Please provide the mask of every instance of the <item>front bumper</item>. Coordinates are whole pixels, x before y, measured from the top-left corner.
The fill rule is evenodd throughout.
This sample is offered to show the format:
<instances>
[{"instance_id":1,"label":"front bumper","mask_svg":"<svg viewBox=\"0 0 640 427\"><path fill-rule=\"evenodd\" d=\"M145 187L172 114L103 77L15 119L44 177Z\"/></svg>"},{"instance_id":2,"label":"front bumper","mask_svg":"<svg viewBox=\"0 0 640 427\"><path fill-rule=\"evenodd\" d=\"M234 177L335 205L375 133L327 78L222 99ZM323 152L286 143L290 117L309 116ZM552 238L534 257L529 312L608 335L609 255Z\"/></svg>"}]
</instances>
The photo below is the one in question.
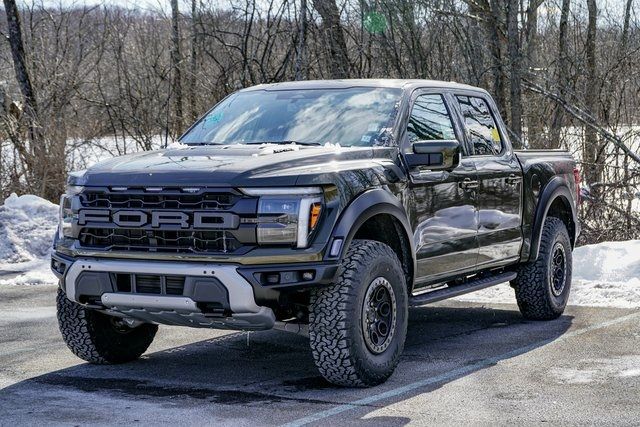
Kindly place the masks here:
<instances>
[{"instance_id":1,"label":"front bumper","mask_svg":"<svg viewBox=\"0 0 640 427\"><path fill-rule=\"evenodd\" d=\"M70 300L97 308L111 314L147 322L195 327L241 330L260 330L273 328L275 322L275 316L271 308L257 305L252 286L243 276L239 274L235 265L185 262L161 262L80 258L71 261L57 258L58 262L66 262L61 278L61 284ZM120 292L115 282L114 275L128 273L141 275L168 276L185 276L184 291L182 295L149 295L131 292ZM213 304L222 308L208 313L205 307Z\"/></svg>"},{"instance_id":2,"label":"front bumper","mask_svg":"<svg viewBox=\"0 0 640 427\"><path fill-rule=\"evenodd\" d=\"M290 302L289 295L333 283L339 267L339 262L265 264L261 265L245 265L230 263L171 260L116 259L88 257L69 257L57 252L52 255L52 270L59 277L61 286L70 300L115 315L143 321L163 324L238 330L260 330L273 328L275 320L274 309ZM138 288L124 293L118 284L117 275L181 276L185 278L183 288L176 295L140 293ZM274 284L268 279L276 273L280 281ZM305 279L305 273L312 277Z\"/></svg>"}]
</instances>

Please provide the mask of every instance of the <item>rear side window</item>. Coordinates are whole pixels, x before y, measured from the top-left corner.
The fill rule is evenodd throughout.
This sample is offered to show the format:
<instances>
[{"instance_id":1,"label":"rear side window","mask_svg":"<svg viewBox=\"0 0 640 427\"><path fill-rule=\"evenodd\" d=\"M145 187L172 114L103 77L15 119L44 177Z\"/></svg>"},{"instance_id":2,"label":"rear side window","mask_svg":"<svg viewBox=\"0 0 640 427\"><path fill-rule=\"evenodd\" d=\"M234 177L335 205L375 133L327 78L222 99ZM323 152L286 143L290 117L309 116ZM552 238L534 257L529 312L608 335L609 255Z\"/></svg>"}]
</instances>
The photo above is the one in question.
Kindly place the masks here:
<instances>
[{"instance_id":1,"label":"rear side window","mask_svg":"<svg viewBox=\"0 0 640 427\"><path fill-rule=\"evenodd\" d=\"M457 98L465 124L473 149L473 155L498 155L502 152L503 146L502 140L496 123L487 103L484 99L478 97L462 96L457 96Z\"/></svg>"},{"instance_id":2,"label":"rear side window","mask_svg":"<svg viewBox=\"0 0 640 427\"><path fill-rule=\"evenodd\" d=\"M453 125L448 111L445 105L443 97L438 94L429 94L427 95L421 95L416 98L409 121L407 131L409 142L436 140L449 140L456 139L454 134Z\"/></svg>"}]
</instances>

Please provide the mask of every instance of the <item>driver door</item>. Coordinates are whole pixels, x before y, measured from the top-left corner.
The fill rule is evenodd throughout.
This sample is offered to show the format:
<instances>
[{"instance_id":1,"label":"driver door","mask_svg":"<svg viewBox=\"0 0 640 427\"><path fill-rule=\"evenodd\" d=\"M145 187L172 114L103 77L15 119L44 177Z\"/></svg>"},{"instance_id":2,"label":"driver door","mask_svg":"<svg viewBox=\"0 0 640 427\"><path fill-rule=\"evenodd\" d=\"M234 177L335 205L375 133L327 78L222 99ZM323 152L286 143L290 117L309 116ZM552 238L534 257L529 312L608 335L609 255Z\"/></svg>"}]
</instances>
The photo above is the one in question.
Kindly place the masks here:
<instances>
[{"instance_id":1,"label":"driver door","mask_svg":"<svg viewBox=\"0 0 640 427\"><path fill-rule=\"evenodd\" d=\"M417 261L416 283L436 282L440 278L446 278L475 268L478 254L477 230L478 226L477 194L478 178L474 163L468 156L461 127L447 102L447 96L440 93L421 91L413 95L403 146L403 151L406 157L414 152L414 143L420 142L422 146L429 141L454 140L459 141L462 155L458 164L450 170L436 170L427 166L416 166L409 168L410 179L407 208L414 233Z\"/></svg>"}]
</instances>

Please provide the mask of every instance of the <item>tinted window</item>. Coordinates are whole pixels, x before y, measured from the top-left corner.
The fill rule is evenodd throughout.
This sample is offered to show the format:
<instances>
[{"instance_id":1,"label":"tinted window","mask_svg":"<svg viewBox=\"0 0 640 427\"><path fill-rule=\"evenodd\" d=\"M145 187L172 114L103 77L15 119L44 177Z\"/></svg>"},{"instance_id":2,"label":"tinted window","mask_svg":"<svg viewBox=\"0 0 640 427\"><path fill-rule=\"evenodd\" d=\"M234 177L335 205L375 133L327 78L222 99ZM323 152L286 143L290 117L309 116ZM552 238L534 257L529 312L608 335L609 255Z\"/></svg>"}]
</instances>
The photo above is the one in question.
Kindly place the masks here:
<instances>
[{"instance_id":1,"label":"tinted window","mask_svg":"<svg viewBox=\"0 0 640 427\"><path fill-rule=\"evenodd\" d=\"M355 87L340 89L260 90L242 91L232 95L220 103L199 122L180 140L184 143L225 144L242 144L293 141L318 144L339 144L343 146L367 146L386 145L391 143L389 136L397 114L398 105L401 95L401 89L382 88Z\"/></svg>"},{"instance_id":2,"label":"tinted window","mask_svg":"<svg viewBox=\"0 0 640 427\"><path fill-rule=\"evenodd\" d=\"M503 145L497 125L485 100L477 97L461 96L457 97L474 152L473 155L497 155L501 153Z\"/></svg>"},{"instance_id":3,"label":"tinted window","mask_svg":"<svg viewBox=\"0 0 640 427\"><path fill-rule=\"evenodd\" d=\"M441 95L432 94L430 95L421 95L416 98L410 117L407 131L410 142L434 140L449 140L456 139L451 119Z\"/></svg>"}]
</instances>

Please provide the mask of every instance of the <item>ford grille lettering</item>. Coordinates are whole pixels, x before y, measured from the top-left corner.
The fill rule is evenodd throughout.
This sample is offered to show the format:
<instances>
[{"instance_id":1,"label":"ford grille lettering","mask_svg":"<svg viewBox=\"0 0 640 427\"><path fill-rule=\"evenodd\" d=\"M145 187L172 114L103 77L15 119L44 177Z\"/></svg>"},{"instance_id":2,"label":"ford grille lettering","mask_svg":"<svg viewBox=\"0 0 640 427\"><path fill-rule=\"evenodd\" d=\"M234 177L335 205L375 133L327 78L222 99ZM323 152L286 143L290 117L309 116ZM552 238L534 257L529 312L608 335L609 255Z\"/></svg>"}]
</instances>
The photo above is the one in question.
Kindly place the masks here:
<instances>
[{"instance_id":1,"label":"ford grille lettering","mask_svg":"<svg viewBox=\"0 0 640 427\"><path fill-rule=\"evenodd\" d=\"M140 227L161 228L164 226L178 227L182 229L234 229L238 228L240 221L239 216L235 214L226 212L217 212L197 211L190 213L178 211L155 211L147 212L139 210L123 210L111 211L107 209L81 209L78 213L78 225L83 226L90 223L109 224L120 227Z\"/></svg>"}]
</instances>

